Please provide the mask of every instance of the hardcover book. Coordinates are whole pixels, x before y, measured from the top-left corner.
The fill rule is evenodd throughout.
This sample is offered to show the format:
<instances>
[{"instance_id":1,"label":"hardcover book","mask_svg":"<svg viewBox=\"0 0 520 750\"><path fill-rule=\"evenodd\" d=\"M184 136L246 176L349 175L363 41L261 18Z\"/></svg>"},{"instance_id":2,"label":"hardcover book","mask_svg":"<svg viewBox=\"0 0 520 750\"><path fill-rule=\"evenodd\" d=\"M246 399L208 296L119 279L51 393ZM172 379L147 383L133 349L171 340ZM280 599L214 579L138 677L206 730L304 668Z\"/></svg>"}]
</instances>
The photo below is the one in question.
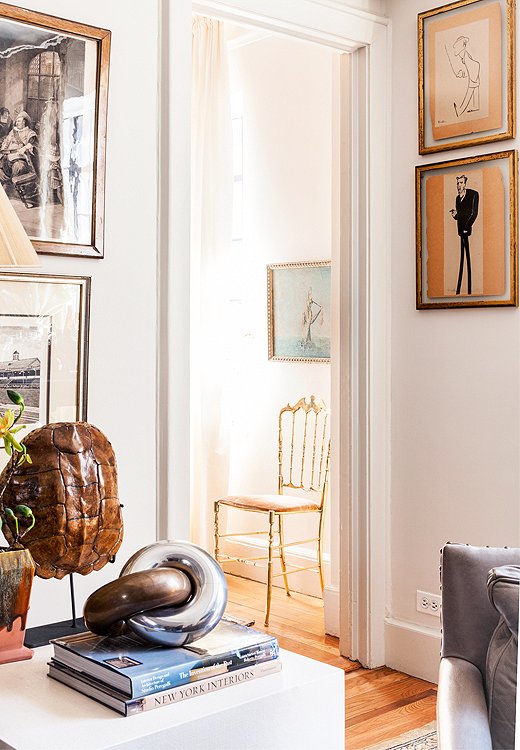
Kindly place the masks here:
<instances>
[{"instance_id":1,"label":"hardcover book","mask_svg":"<svg viewBox=\"0 0 520 750\"><path fill-rule=\"evenodd\" d=\"M129 716L169 705L175 704L190 698L211 693L221 689L244 683L265 676L279 672L282 667L281 660L277 658L272 660L234 670L229 673L208 677L195 682L161 691L139 698L129 698L120 692L83 673L79 673L55 661L49 663L49 676L58 681L124 715Z\"/></svg>"},{"instance_id":2,"label":"hardcover book","mask_svg":"<svg viewBox=\"0 0 520 750\"><path fill-rule=\"evenodd\" d=\"M132 698L140 697L202 679L278 658L279 651L278 642L274 636L223 619L209 634L187 646L179 648L167 648L144 642L132 634L112 638L94 635L90 632L62 637L53 641L55 661L92 677Z\"/></svg>"}]
</instances>

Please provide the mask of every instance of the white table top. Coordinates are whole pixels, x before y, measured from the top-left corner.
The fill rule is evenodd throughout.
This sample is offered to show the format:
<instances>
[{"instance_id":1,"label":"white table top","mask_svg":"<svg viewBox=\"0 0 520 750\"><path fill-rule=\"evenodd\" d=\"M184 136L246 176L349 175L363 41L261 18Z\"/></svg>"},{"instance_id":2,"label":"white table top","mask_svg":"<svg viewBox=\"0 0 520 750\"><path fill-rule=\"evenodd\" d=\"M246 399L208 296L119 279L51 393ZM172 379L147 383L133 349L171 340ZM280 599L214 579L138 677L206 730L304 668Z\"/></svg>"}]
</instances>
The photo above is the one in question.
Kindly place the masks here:
<instances>
[{"instance_id":1,"label":"white table top","mask_svg":"<svg viewBox=\"0 0 520 750\"><path fill-rule=\"evenodd\" d=\"M268 696L281 695L296 688L319 688L320 681L333 679L335 685L343 685L343 672L337 668L282 650L280 656L283 665L281 672L209 694L134 716L124 717L89 698L47 677L47 665L52 653L52 646L35 649L34 659L0 666L0 704L2 708L2 720L0 728L0 739L19 750L96 750L136 740L165 729L177 727Z\"/></svg>"}]
</instances>

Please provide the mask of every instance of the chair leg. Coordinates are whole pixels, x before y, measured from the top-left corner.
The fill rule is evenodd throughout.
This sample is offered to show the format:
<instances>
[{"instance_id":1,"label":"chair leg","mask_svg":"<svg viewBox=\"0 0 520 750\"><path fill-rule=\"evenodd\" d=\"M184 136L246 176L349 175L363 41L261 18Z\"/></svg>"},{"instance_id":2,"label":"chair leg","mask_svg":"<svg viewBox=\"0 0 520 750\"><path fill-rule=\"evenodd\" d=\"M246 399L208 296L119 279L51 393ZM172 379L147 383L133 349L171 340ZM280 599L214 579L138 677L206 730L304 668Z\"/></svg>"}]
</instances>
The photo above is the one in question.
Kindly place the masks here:
<instances>
[{"instance_id":1,"label":"chair leg","mask_svg":"<svg viewBox=\"0 0 520 750\"><path fill-rule=\"evenodd\" d=\"M219 557L219 551L220 553L219 546L219 503L217 500L214 504L214 556L218 563Z\"/></svg>"},{"instance_id":2,"label":"chair leg","mask_svg":"<svg viewBox=\"0 0 520 750\"><path fill-rule=\"evenodd\" d=\"M324 591L323 561L323 556L322 543L324 514L321 510L320 515L318 538L318 565L320 581L321 589L323 595Z\"/></svg>"},{"instance_id":3,"label":"chair leg","mask_svg":"<svg viewBox=\"0 0 520 750\"><path fill-rule=\"evenodd\" d=\"M286 592L287 596L291 596L288 583L288 578L286 574L286 566L284 544L284 520L282 514L278 514L279 528L280 554L281 564Z\"/></svg>"},{"instance_id":4,"label":"chair leg","mask_svg":"<svg viewBox=\"0 0 520 750\"><path fill-rule=\"evenodd\" d=\"M275 513L272 511L269 512L269 535L267 579L267 591L266 612L264 625L267 627L269 622L272 592L272 560L274 532Z\"/></svg>"}]
</instances>

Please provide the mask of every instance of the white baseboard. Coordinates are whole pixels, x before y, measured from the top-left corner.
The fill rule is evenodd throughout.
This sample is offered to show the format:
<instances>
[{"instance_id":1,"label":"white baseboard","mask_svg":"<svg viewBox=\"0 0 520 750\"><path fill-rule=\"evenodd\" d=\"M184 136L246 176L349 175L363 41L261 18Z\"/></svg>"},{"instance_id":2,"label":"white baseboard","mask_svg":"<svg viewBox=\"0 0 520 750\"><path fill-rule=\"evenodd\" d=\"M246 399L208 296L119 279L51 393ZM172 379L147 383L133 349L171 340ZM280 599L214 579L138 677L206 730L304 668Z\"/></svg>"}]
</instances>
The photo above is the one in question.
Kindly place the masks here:
<instances>
[{"instance_id":1,"label":"white baseboard","mask_svg":"<svg viewBox=\"0 0 520 750\"><path fill-rule=\"evenodd\" d=\"M256 557L267 553L267 542L258 538L245 536L221 540L221 553L234 557ZM289 577L289 588L293 591L321 598L322 594L318 574L308 570L292 573ZM266 561L262 561L257 565L240 561L238 562L223 562L225 572L265 583L267 578ZM290 550L286 551L286 563L298 567L310 566L316 558L314 552L302 547L295 547ZM325 582L330 581L330 555L324 555L323 565ZM273 580L273 585L284 588L283 577L278 577ZM275 563L275 573L280 572L280 567L278 559Z\"/></svg>"},{"instance_id":2,"label":"white baseboard","mask_svg":"<svg viewBox=\"0 0 520 750\"><path fill-rule=\"evenodd\" d=\"M323 596L324 600L325 632L330 635L335 636L339 638L340 632L340 605L339 586L330 585L325 587Z\"/></svg>"},{"instance_id":3,"label":"white baseboard","mask_svg":"<svg viewBox=\"0 0 520 750\"><path fill-rule=\"evenodd\" d=\"M440 657L440 632L436 629L425 628L414 624L391 618L386 618L385 623L385 662L387 666L413 676L437 683Z\"/></svg>"}]
</instances>

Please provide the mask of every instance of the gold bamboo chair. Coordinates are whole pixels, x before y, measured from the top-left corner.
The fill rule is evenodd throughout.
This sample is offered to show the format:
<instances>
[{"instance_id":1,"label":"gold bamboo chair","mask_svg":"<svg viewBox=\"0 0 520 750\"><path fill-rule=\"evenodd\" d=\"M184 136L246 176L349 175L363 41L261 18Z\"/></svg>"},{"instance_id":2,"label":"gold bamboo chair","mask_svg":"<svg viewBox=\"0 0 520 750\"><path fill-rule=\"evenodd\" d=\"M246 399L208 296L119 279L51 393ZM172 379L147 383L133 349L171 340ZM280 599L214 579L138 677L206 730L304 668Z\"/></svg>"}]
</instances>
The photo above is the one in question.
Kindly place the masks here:
<instances>
[{"instance_id":1,"label":"gold bamboo chair","mask_svg":"<svg viewBox=\"0 0 520 750\"><path fill-rule=\"evenodd\" d=\"M330 454L330 437L329 410L323 401L311 395L308 401L304 396L296 404L283 407L279 414L278 465L278 495L235 495L221 498L214 503L215 527L215 558L220 564L236 561L260 565L267 560L267 593L265 627L269 624L273 579L283 576L286 593L290 596L288 578L290 574L309 569L319 574L322 593L324 588L322 543L325 509L327 495ZM266 514L268 518L268 530L221 534L219 528L219 512L222 505L245 511ZM268 537L268 554L251 558L234 557L221 553L219 540L252 535L263 535ZM318 528L317 537L285 543L284 523L287 516L307 513L317 514ZM289 547L316 542L317 560L311 565L300 567L287 564L285 550ZM295 494L286 494L285 489L303 491L315 497L311 499ZM281 572L273 573L273 563L278 558L280 562ZM274 544L277 535L279 544Z\"/></svg>"}]
</instances>

